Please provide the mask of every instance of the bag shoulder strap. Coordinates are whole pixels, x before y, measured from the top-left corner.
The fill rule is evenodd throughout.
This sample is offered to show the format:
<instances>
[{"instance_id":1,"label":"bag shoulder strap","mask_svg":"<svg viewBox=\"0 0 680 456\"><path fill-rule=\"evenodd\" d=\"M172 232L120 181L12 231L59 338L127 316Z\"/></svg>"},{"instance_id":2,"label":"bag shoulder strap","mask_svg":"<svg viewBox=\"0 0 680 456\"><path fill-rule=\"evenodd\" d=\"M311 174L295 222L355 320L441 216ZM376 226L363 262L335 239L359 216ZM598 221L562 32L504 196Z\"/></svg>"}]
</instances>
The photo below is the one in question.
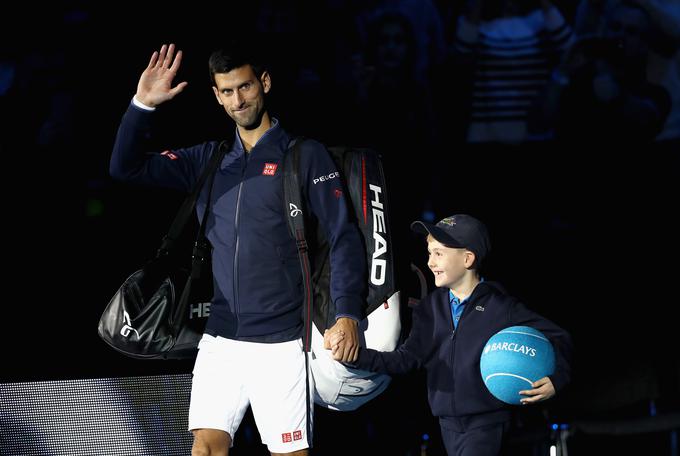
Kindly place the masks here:
<instances>
[{"instance_id":1,"label":"bag shoulder strap","mask_svg":"<svg viewBox=\"0 0 680 456\"><path fill-rule=\"evenodd\" d=\"M168 232L164 237L161 246L158 250L157 257L167 256L174 248L176 241L180 236L189 219L192 215L199 195L208 176L211 176L209 198L212 191L212 185L214 181L215 172L229 148L227 147L228 141L222 140L217 147L217 151L213 151L210 161L200 176L191 192L184 201L181 206L172 223ZM199 234L199 238L205 235L205 223L210 205L207 205L203 220Z\"/></svg>"},{"instance_id":2,"label":"bag shoulder strap","mask_svg":"<svg viewBox=\"0 0 680 456\"><path fill-rule=\"evenodd\" d=\"M313 298L312 276L308 250L308 245L305 232L305 223L307 215L307 210L302 192L302 187L299 176L301 149L302 144L306 139L302 137L297 137L292 140L283 158L283 186L285 211L290 233L295 240L303 274L304 296L303 319L304 324L303 341L303 347L306 352L311 351L311 334Z\"/></svg>"}]
</instances>

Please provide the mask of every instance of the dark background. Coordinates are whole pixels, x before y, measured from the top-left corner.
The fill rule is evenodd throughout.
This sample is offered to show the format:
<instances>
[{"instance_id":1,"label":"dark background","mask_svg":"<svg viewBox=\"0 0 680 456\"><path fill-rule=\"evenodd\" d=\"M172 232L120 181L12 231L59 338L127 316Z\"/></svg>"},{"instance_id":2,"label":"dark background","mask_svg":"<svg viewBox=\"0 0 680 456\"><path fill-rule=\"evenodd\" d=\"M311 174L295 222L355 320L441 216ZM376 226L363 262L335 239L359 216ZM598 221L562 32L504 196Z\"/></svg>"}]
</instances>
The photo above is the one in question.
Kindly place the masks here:
<instances>
[{"instance_id":1,"label":"dark background","mask_svg":"<svg viewBox=\"0 0 680 456\"><path fill-rule=\"evenodd\" d=\"M108 175L108 162L118 122L134 93L138 76L161 43L174 42L186 53L178 80L190 81L187 90L159 113L163 144L177 147L232 134L233 126L215 102L208 82L207 59L215 44L230 34L265 35L276 61L272 110L285 127L332 144L349 144L354 127L352 115L337 104L330 78L321 80L321 93L301 86L291 73L310 61L326 69L335 58L337 34L347 30L343 21L310 2L299 2L292 30L264 33L257 3L242 5L228 3L174 10L155 2L134 6L69 2L60 6L18 7L10 14L3 14L2 58L25 63L20 96L2 98L2 147L6 185L4 329L0 332L4 359L0 381L7 382L191 372L191 362L132 360L112 351L96 336L96 325L103 308L125 277L154 254L184 195L115 182ZM408 223L427 211L437 220L454 213L472 213L488 224L494 247L484 277L499 281L531 307L569 330L576 345L573 385L547 405L519 411L514 422L517 454L531 454L548 440L550 423L567 423L575 430L579 422L619 423L680 411L680 365L675 342L678 331L676 308L679 152L655 146L571 149L552 142L518 146L474 146L445 138L434 148L382 151L390 177L394 238L400 253L426 270L424 244L408 232ZM431 435L429 455L441 453L436 420L430 416L421 372L394 379L390 390L355 413L318 412L315 440L317 455L346 450L353 454L417 454L424 433ZM650 433L613 435L575 431L570 443L572 454L592 454L600 445L628 455L652 448L670 455L670 437L652 429ZM62 96L68 100L57 115L50 116L50 108ZM258 442L235 449L234 454L253 454ZM347 431L348 441L337 442L336 425ZM425 165L425 173L411 175L410 165Z\"/></svg>"}]
</instances>

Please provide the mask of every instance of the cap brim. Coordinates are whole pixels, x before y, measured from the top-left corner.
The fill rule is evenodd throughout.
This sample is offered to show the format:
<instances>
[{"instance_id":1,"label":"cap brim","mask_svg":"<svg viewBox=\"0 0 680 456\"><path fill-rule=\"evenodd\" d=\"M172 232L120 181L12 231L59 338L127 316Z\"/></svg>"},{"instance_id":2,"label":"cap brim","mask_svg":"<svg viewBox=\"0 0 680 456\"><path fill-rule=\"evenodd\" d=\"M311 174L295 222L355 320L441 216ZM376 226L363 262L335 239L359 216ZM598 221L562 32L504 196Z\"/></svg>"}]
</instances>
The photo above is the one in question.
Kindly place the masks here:
<instances>
[{"instance_id":1,"label":"cap brim","mask_svg":"<svg viewBox=\"0 0 680 456\"><path fill-rule=\"evenodd\" d=\"M447 246L455 248L464 248L465 246L459 241L451 236L440 228L433 224L420 221L415 221L410 226L412 231L422 234L431 234L435 240Z\"/></svg>"}]
</instances>

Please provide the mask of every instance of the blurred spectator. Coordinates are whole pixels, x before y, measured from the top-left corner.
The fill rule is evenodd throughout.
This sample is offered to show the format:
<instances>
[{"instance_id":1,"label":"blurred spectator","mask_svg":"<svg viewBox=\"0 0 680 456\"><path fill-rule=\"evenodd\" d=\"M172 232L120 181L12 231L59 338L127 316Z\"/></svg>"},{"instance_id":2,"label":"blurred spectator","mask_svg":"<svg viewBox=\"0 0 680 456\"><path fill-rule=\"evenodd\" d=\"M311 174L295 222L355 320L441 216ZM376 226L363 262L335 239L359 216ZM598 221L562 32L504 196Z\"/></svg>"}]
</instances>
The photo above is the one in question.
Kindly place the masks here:
<instances>
[{"instance_id":1,"label":"blurred spectator","mask_svg":"<svg viewBox=\"0 0 680 456\"><path fill-rule=\"evenodd\" d=\"M655 140L668 142L672 146L668 149L677 151L680 146L680 0L634 0L634 2L646 11L651 22L650 41L647 68L647 77L651 83L658 84L666 88L671 98L671 107L663 127L657 136Z\"/></svg>"},{"instance_id":2,"label":"blurred spectator","mask_svg":"<svg viewBox=\"0 0 680 456\"><path fill-rule=\"evenodd\" d=\"M416 76L422 83L427 83L431 75L432 69L437 67L444 59L446 50L442 20L438 8L429 0L370 0L362 2L362 6L356 17L359 34L366 40L372 23L385 13L398 13L407 18L411 25L416 46L415 61Z\"/></svg>"},{"instance_id":3,"label":"blurred spectator","mask_svg":"<svg viewBox=\"0 0 680 456\"><path fill-rule=\"evenodd\" d=\"M470 120L467 132L467 142L485 142L518 143L528 140L527 126L530 109L547 83L552 69L558 62L562 52L568 47L572 34L571 29L558 9L548 0L470 0L467 10L459 19L454 50L459 56L472 62L474 66Z\"/></svg>"},{"instance_id":4,"label":"blurred spectator","mask_svg":"<svg viewBox=\"0 0 680 456\"><path fill-rule=\"evenodd\" d=\"M553 80L546 94L544 119L555 119L556 138L561 142L598 144L609 147L618 144L651 142L662 129L670 110L670 97L666 89L649 81L647 74L648 47L650 32L650 20L645 11L634 3L622 2L613 7L605 24L603 36L583 39L572 48L561 66L553 75Z\"/></svg>"},{"instance_id":5,"label":"blurred spectator","mask_svg":"<svg viewBox=\"0 0 680 456\"><path fill-rule=\"evenodd\" d=\"M600 36L604 33L605 20L612 8L620 0L581 0L578 4L574 21L574 34L577 39Z\"/></svg>"},{"instance_id":6,"label":"blurred spectator","mask_svg":"<svg viewBox=\"0 0 680 456\"><path fill-rule=\"evenodd\" d=\"M644 11L650 24L647 34L648 56L646 65L649 82L663 86L668 92L671 98L671 108L664 125L656 137L657 141L667 141L677 146L680 142L680 0L630 0L630 5L638 7ZM575 32L578 38L584 38L596 36L603 37L607 17L620 0L581 0L575 22Z\"/></svg>"}]
</instances>

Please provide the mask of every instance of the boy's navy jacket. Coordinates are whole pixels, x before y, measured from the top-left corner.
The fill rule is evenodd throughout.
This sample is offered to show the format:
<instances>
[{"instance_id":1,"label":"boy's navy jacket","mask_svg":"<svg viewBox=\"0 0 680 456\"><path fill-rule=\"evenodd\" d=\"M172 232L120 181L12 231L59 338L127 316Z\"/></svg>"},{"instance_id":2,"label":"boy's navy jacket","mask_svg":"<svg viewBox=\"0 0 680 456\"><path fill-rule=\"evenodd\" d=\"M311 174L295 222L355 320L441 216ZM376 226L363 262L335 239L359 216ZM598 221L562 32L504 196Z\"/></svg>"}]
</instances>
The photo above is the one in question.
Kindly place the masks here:
<instances>
[{"instance_id":1,"label":"boy's navy jacket","mask_svg":"<svg viewBox=\"0 0 680 456\"><path fill-rule=\"evenodd\" d=\"M549 320L530 310L518 300L507 294L499 284L483 281L477 285L465 305L458 327L454 332L448 288L438 288L420 301L413 311L411 332L402 345L392 352L381 352L362 348L355 366L361 369L382 373L399 374L421 368L426 370L429 403L433 414L443 420L450 418L455 429L457 423L474 426L503 421L509 417L507 405L493 396L483 383L479 366L482 351L489 338L497 332L509 326L526 325L543 332L553 345L556 359L555 372L550 378L556 390L563 388L570 380L570 364L572 349L571 337L567 332Z\"/></svg>"},{"instance_id":2,"label":"boy's navy jacket","mask_svg":"<svg viewBox=\"0 0 680 456\"><path fill-rule=\"evenodd\" d=\"M238 136L216 172L212 193L212 203L206 228L207 236L213 247L212 264L214 279L214 295L206 328L207 333L233 339L267 342L281 342L301 337L303 293L302 273L295 242L290 233L284 211L282 172L280 165L289 145L290 137L274 118L272 126L247 154ZM301 181L308 208L315 214L330 243L332 280L331 295L338 313L361 320L366 290L364 253L358 229L351 221L336 166L324 146L314 140L307 140L301 155ZM131 104L124 115L116 137L110 167L112 177L130 182L163 186L190 192L213 152L217 150L218 142L207 142L190 147L149 154L145 146L150 135L153 112L146 111ZM195 206L200 220L206 208L208 187L206 183Z\"/></svg>"}]
</instances>

